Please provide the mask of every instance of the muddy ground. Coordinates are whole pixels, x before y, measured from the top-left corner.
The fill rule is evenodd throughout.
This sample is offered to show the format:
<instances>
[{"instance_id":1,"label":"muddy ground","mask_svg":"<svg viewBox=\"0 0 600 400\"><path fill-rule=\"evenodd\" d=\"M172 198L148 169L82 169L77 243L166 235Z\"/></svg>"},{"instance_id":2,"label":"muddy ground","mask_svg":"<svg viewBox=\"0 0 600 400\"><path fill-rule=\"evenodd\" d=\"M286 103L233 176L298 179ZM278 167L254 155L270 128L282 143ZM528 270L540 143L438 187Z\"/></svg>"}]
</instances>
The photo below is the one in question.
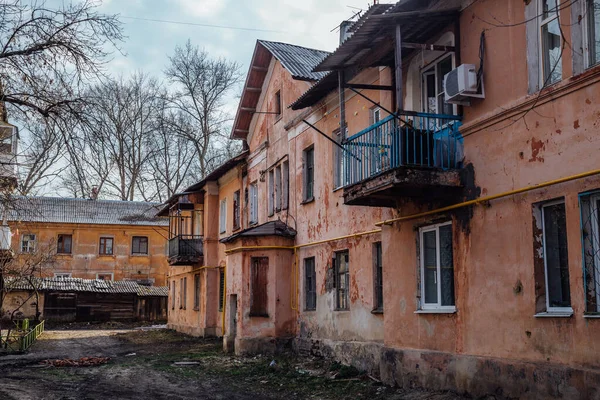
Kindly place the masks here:
<instances>
[{"instance_id":1,"label":"muddy ground","mask_svg":"<svg viewBox=\"0 0 600 400\"><path fill-rule=\"evenodd\" d=\"M47 330L26 354L0 357L0 399L208 399L237 399L241 400L276 399L414 399L452 400L462 398L453 394L389 388L350 368L317 359L299 359L291 356L270 357L262 356L246 358L226 355L221 352L221 341L195 338L164 329L146 330L133 329L119 330ZM108 363L96 366L80 367L56 367L43 364L44 360L65 359L79 359L83 357L111 357ZM274 358L276 365L270 366ZM176 365L182 361L187 365Z\"/></svg>"}]
</instances>

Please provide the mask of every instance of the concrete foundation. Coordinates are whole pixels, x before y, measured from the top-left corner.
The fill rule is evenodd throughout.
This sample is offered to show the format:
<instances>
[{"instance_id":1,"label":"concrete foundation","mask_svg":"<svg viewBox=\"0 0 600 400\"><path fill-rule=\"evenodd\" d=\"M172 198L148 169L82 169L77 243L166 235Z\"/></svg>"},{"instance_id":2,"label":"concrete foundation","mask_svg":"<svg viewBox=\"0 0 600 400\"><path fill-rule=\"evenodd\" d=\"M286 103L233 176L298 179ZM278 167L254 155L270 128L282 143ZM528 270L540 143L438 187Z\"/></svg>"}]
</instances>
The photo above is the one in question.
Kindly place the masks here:
<instances>
[{"instance_id":1,"label":"concrete foundation","mask_svg":"<svg viewBox=\"0 0 600 400\"><path fill-rule=\"evenodd\" d=\"M168 323L167 328L192 336L199 337L221 337L222 335L221 330L214 327L202 328L197 326L183 325Z\"/></svg>"},{"instance_id":2,"label":"concrete foundation","mask_svg":"<svg viewBox=\"0 0 600 400\"><path fill-rule=\"evenodd\" d=\"M380 370L381 378L386 384L408 388L422 387L431 390L447 390L476 397L480 396L493 395L498 399L546 399L550 398L571 399L600 399L600 370L596 369L576 368L554 363L526 362L504 359L473 356L429 351L382 348Z\"/></svg>"}]
</instances>

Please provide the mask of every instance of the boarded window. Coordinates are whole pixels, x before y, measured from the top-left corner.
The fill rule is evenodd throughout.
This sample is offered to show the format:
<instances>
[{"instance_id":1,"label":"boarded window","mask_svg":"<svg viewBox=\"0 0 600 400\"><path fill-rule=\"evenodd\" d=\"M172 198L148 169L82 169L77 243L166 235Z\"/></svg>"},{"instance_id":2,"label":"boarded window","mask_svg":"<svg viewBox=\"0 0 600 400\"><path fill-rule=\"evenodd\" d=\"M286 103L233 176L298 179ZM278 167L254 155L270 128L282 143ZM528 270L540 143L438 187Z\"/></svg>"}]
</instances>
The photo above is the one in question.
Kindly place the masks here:
<instances>
[{"instance_id":1,"label":"boarded window","mask_svg":"<svg viewBox=\"0 0 600 400\"><path fill-rule=\"evenodd\" d=\"M187 277L183 278L180 278L180 309L186 310L187 288Z\"/></svg>"},{"instance_id":2,"label":"boarded window","mask_svg":"<svg viewBox=\"0 0 600 400\"><path fill-rule=\"evenodd\" d=\"M382 253L382 246L381 242L376 242L378 243L374 243L373 249L374 281L374 309L378 311L383 311L383 276Z\"/></svg>"},{"instance_id":3,"label":"boarded window","mask_svg":"<svg viewBox=\"0 0 600 400\"><path fill-rule=\"evenodd\" d=\"M305 311L312 311L316 310L316 280L315 261L315 257L312 257L304 259L305 281Z\"/></svg>"},{"instance_id":4,"label":"boarded window","mask_svg":"<svg viewBox=\"0 0 600 400\"><path fill-rule=\"evenodd\" d=\"M113 247L114 239L109 237L102 237L100 238L99 249L99 255L113 255Z\"/></svg>"},{"instance_id":5,"label":"boarded window","mask_svg":"<svg viewBox=\"0 0 600 400\"><path fill-rule=\"evenodd\" d=\"M236 230L240 228L240 206L241 208L240 201L240 192L239 190L234 193L233 200L233 230Z\"/></svg>"},{"instance_id":6,"label":"boarded window","mask_svg":"<svg viewBox=\"0 0 600 400\"><path fill-rule=\"evenodd\" d=\"M224 301L225 289L225 273L224 269L221 268L219 271L219 311L222 312L223 310Z\"/></svg>"},{"instance_id":7,"label":"boarded window","mask_svg":"<svg viewBox=\"0 0 600 400\"><path fill-rule=\"evenodd\" d=\"M304 161L304 165L303 178L304 182L303 189L303 199L305 202L314 199L314 147L311 147L305 150L303 155Z\"/></svg>"},{"instance_id":8,"label":"boarded window","mask_svg":"<svg viewBox=\"0 0 600 400\"><path fill-rule=\"evenodd\" d=\"M134 236L132 239L132 254L135 255L147 255L148 253L148 237L142 236Z\"/></svg>"},{"instance_id":9,"label":"boarded window","mask_svg":"<svg viewBox=\"0 0 600 400\"><path fill-rule=\"evenodd\" d=\"M57 253L62 254L71 254L72 250L72 235L63 234L59 234L57 240Z\"/></svg>"},{"instance_id":10,"label":"boarded window","mask_svg":"<svg viewBox=\"0 0 600 400\"><path fill-rule=\"evenodd\" d=\"M349 289L350 285L349 264L349 252L346 251L335 253L334 262L335 279L336 289L336 310L349 310Z\"/></svg>"},{"instance_id":11,"label":"boarded window","mask_svg":"<svg viewBox=\"0 0 600 400\"><path fill-rule=\"evenodd\" d=\"M546 292L546 301L547 311L565 311L570 310L571 305L570 298L570 281L569 279L565 203L562 201L545 204L542 208L543 238Z\"/></svg>"},{"instance_id":12,"label":"boarded window","mask_svg":"<svg viewBox=\"0 0 600 400\"><path fill-rule=\"evenodd\" d=\"M198 311L200 308L200 289L201 291L200 282L200 276L201 275L198 274L194 275L194 310Z\"/></svg>"},{"instance_id":13,"label":"boarded window","mask_svg":"<svg viewBox=\"0 0 600 400\"><path fill-rule=\"evenodd\" d=\"M250 271L251 275L251 305L250 316L261 317L268 317L268 298L267 294L268 278L268 258L264 257L258 258L251 258L251 267Z\"/></svg>"}]
</instances>

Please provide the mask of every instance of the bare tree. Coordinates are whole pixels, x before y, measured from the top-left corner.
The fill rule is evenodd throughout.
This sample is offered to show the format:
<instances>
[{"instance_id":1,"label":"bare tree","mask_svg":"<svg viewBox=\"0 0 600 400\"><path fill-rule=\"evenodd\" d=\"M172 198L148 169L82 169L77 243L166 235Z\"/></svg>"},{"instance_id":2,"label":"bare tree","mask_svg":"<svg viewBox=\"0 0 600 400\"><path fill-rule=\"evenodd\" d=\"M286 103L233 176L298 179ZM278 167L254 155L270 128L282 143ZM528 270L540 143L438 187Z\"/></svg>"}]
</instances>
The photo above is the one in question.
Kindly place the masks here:
<instances>
[{"instance_id":1,"label":"bare tree","mask_svg":"<svg viewBox=\"0 0 600 400\"><path fill-rule=\"evenodd\" d=\"M5 0L0 3L0 100L6 103L11 109L27 114L36 113L45 117L60 117L77 110L82 101L81 90L83 84L100 74L104 63L108 61L110 46L116 45L122 38L121 25L116 16L100 14L97 10L100 3L90 0L60 6L55 9L47 7L44 1L25 2L18 0Z\"/></svg>"},{"instance_id":2,"label":"bare tree","mask_svg":"<svg viewBox=\"0 0 600 400\"><path fill-rule=\"evenodd\" d=\"M187 138L193 129L189 115L178 110L169 108L168 94L164 93L159 103L159 112L156 117L156 128L151 138L151 147L149 161L146 172L139 182L139 192L146 201L155 201L163 202L180 190L185 185L190 184L193 179L191 172L197 161L196 154L196 148Z\"/></svg>"},{"instance_id":3,"label":"bare tree","mask_svg":"<svg viewBox=\"0 0 600 400\"><path fill-rule=\"evenodd\" d=\"M213 59L209 57L208 53L192 45L189 40L183 47L176 47L174 54L170 59L170 64L165 72L166 76L176 87L173 100L173 106L190 117L193 130L177 129L179 133L192 142L196 149L196 154L198 161L198 173L200 178L204 177L210 170L212 165L208 156L213 152L218 151L218 136L225 137L225 128L232 117L222 110L227 97L240 81L240 64L222 59Z\"/></svg>"},{"instance_id":4,"label":"bare tree","mask_svg":"<svg viewBox=\"0 0 600 400\"><path fill-rule=\"evenodd\" d=\"M52 126L52 121L38 118L34 119L25 120L20 123L22 129L21 130L20 150L17 156L19 167L18 191L23 195L28 195L39 194L40 186L44 186L51 185L54 180L67 168L64 162L65 152L60 132Z\"/></svg>"}]
</instances>

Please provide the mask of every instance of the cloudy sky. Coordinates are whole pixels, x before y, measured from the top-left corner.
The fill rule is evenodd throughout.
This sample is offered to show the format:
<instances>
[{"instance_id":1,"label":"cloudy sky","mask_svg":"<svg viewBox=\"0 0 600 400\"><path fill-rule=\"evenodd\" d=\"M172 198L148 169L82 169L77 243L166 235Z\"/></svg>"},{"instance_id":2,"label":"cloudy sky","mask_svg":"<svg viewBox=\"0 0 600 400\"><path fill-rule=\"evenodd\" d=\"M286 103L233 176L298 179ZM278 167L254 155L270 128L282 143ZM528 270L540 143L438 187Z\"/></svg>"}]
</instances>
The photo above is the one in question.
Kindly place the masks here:
<instances>
[{"instance_id":1,"label":"cloudy sky","mask_svg":"<svg viewBox=\"0 0 600 400\"><path fill-rule=\"evenodd\" d=\"M242 64L245 73L257 39L286 42L331 51L337 46L338 32L331 32L343 19L347 19L360 9L366 9L371 0L185 0L103 0L102 12L120 14L127 40L122 46L125 56L117 55L109 67L111 72L127 74L140 69L155 75L160 74L175 46L184 44L187 39L207 50L211 55L227 57ZM238 29L207 27L149 21L155 19L197 24L204 24L234 27Z\"/></svg>"}]
</instances>

